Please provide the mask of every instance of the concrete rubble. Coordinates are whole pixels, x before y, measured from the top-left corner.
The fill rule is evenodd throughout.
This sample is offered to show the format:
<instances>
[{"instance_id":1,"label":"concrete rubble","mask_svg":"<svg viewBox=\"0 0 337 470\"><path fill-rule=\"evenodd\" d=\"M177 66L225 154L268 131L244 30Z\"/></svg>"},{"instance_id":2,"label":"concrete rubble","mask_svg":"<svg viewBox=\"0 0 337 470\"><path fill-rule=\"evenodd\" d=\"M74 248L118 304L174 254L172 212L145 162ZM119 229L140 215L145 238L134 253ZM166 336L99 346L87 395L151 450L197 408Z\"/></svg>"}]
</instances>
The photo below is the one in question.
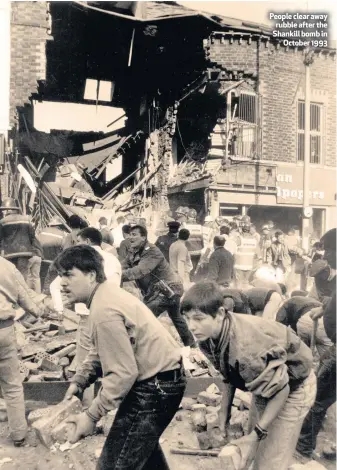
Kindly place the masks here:
<instances>
[{"instance_id":1,"label":"concrete rubble","mask_svg":"<svg viewBox=\"0 0 337 470\"><path fill-rule=\"evenodd\" d=\"M230 442L241 437L248 432L248 416L249 412L246 405L250 402L250 394L238 391L236 394L234 403L232 409L230 423L225 437L220 428L220 420L219 415L222 397L221 392L217 385L213 383L206 390L199 393L196 399L186 397L182 400L181 407L183 410L188 411L192 429L196 434L200 450L216 449L220 449ZM180 421L180 416L178 413L176 419Z\"/></svg>"},{"instance_id":2,"label":"concrete rubble","mask_svg":"<svg viewBox=\"0 0 337 470\"><path fill-rule=\"evenodd\" d=\"M76 347L76 332L78 325L77 315L67 310L67 318L61 323L56 320L50 315L48 319L37 319L28 314L18 315L15 322L15 327L18 349L18 354L20 361L20 371L23 382L64 381L68 379L71 375L68 370L71 363L74 359Z\"/></svg>"}]
</instances>

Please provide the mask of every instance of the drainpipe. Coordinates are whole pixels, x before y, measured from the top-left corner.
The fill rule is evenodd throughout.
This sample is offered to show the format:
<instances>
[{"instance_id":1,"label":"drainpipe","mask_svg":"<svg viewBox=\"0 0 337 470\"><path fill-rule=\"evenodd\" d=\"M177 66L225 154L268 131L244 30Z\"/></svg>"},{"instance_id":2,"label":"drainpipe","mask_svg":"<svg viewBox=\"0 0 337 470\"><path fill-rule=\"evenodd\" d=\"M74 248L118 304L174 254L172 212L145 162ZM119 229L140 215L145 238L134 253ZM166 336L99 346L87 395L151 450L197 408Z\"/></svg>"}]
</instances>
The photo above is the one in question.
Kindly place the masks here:
<instances>
[{"instance_id":1,"label":"drainpipe","mask_svg":"<svg viewBox=\"0 0 337 470\"><path fill-rule=\"evenodd\" d=\"M305 68L305 118L304 141L304 157L303 180L303 203L302 226L302 247L307 253L309 249L309 235L310 219L312 215L312 209L310 206L310 199L309 197L310 185L310 118L311 85L310 74L310 66L313 62L313 51L306 51L304 62Z\"/></svg>"}]
</instances>

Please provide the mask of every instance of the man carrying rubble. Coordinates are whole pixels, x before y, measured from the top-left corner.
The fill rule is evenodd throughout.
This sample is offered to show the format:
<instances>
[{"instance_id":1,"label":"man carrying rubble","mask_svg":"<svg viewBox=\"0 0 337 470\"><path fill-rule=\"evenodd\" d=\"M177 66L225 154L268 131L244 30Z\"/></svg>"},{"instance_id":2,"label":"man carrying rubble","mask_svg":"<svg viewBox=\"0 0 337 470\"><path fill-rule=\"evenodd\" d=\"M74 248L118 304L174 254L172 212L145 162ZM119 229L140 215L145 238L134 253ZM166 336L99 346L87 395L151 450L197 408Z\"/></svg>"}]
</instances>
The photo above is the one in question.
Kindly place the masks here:
<instances>
[{"instance_id":1,"label":"man carrying rubble","mask_svg":"<svg viewBox=\"0 0 337 470\"><path fill-rule=\"evenodd\" d=\"M204 282L195 285L187 291L181 304L181 311L186 317L190 328L197 339L201 350L221 373L225 381L220 416L220 424L223 429L230 419L231 410L235 389L252 392L253 398L250 413L250 434L230 443L237 446L241 455L240 469L248 468L251 458L255 456L253 470L287 470L294 452L303 421L315 399L316 389L316 379L312 368L313 358L310 350L291 329L276 322L248 315L233 314L224 307L223 295L220 288L213 282Z\"/></svg>"},{"instance_id":2,"label":"man carrying rubble","mask_svg":"<svg viewBox=\"0 0 337 470\"><path fill-rule=\"evenodd\" d=\"M19 446L23 445L27 431L27 424L25 416L25 407L22 381L19 368L19 362L14 327L15 309L18 305L26 311L35 316L42 316L44 307L35 300L36 296L28 287L22 275L13 264L0 256L0 383L1 389L6 405L11 436L15 446Z\"/></svg>"},{"instance_id":3,"label":"man carrying rubble","mask_svg":"<svg viewBox=\"0 0 337 470\"><path fill-rule=\"evenodd\" d=\"M182 363L181 350L168 331L160 323L143 303L117 286L111 287L110 281L105 281L102 257L91 246L77 246L67 250L60 255L57 262L64 294L71 303L84 302L90 310L89 323L93 347L82 366L74 377L66 395L68 399L95 381L98 374L102 374L102 385L97 396L87 411L73 417L76 427L70 441L75 443L82 437L93 433L96 422L110 410L118 408L114 422L111 428L96 469L102 470L127 468L135 470L144 468L167 469L168 467L159 444L159 438L174 416L179 407L186 385L186 381Z\"/></svg>"}]
</instances>

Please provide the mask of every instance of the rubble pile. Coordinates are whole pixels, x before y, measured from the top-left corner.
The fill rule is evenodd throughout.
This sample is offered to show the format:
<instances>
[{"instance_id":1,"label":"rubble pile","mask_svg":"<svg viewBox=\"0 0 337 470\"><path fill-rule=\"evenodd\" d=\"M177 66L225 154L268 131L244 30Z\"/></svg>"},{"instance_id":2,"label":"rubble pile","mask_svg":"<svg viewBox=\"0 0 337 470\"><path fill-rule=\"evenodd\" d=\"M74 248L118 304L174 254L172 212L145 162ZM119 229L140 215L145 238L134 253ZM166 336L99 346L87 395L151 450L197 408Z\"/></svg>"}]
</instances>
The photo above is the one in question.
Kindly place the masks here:
<instances>
[{"instance_id":1,"label":"rubble pile","mask_svg":"<svg viewBox=\"0 0 337 470\"><path fill-rule=\"evenodd\" d=\"M17 343L19 349L18 353L20 360L20 370L22 381L34 382L51 381L63 381L68 379L73 375L69 371L69 367L74 359L76 348L76 340L77 320L75 314L73 320L66 319L61 323L54 320L49 320L37 319L26 314L22 319L15 321L15 327Z\"/></svg>"},{"instance_id":2,"label":"rubble pile","mask_svg":"<svg viewBox=\"0 0 337 470\"><path fill-rule=\"evenodd\" d=\"M200 450L216 449L220 449L232 441L239 438L248 433L248 421L250 398L250 394L239 391L236 394L233 404L230 423L226 430L226 437L220 429L219 411L220 412L222 396L219 389L216 384L211 384L206 390L199 393L196 400L192 398L184 398L182 402L182 408L190 411L190 416L192 428L196 434L198 441Z\"/></svg>"}]
</instances>

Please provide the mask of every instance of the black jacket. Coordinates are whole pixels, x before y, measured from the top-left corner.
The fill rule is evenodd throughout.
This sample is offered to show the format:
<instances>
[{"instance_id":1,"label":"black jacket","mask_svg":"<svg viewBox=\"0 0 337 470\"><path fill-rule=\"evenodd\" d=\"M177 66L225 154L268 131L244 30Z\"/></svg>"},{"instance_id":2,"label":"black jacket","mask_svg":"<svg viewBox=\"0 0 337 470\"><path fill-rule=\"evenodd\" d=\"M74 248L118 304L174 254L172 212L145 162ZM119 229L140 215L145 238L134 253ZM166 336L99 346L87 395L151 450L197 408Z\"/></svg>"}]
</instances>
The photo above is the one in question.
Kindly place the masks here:
<instances>
[{"instance_id":1,"label":"black jacket","mask_svg":"<svg viewBox=\"0 0 337 470\"><path fill-rule=\"evenodd\" d=\"M131 251L123 261L122 259L122 281L135 281L145 297L147 298L151 297L156 289L156 286L161 279L169 285L176 284L181 284L181 282L173 272L161 251L154 245L146 242L146 244L137 251Z\"/></svg>"},{"instance_id":2,"label":"black jacket","mask_svg":"<svg viewBox=\"0 0 337 470\"><path fill-rule=\"evenodd\" d=\"M210 257L208 268L208 274L207 279L215 282L221 285L226 285L228 286L231 281L233 276L234 258L232 254L227 250L223 247L217 247L214 251Z\"/></svg>"}]
</instances>

